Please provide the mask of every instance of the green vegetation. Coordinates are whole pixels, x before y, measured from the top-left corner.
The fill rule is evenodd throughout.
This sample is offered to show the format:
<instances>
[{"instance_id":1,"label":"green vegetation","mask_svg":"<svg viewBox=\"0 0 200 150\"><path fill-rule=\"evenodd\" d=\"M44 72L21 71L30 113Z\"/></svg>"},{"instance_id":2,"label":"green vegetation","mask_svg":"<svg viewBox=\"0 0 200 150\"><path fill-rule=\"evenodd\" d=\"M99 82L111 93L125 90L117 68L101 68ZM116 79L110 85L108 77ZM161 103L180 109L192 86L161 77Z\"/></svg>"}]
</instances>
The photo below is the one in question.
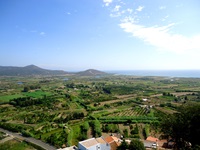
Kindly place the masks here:
<instances>
[{"instance_id":1,"label":"green vegetation","mask_svg":"<svg viewBox=\"0 0 200 150\"><path fill-rule=\"evenodd\" d=\"M187 135L183 135L182 139L192 143L192 145L200 145L193 138L192 132L198 133L199 127L199 115L194 115L193 120L185 113L194 114L198 111L200 99L200 79L196 78L174 78L150 77L116 76L109 75L101 76L97 78L84 76L62 76L39 76L30 78L26 77L1 77L0 92L0 127L11 131L18 132L25 136L30 136L47 142L57 147L76 145L80 141L92 137L98 137L105 134L115 133L129 139L144 139L149 136L154 136L160 138L165 137L164 133L178 142L175 129L166 123L176 124L179 115L179 122L180 130L191 127L196 129L188 131ZM193 107L195 112L183 111L188 104L192 103L191 107ZM168 119L163 126L163 118ZM18 82L23 83L18 85ZM68 80L62 80L66 78Z\"/></svg>"},{"instance_id":2,"label":"green vegetation","mask_svg":"<svg viewBox=\"0 0 200 150\"><path fill-rule=\"evenodd\" d=\"M26 97L24 95L20 94L16 94L14 95L8 95L0 96L0 103L4 102L8 102L13 99L17 98Z\"/></svg>"},{"instance_id":3,"label":"green vegetation","mask_svg":"<svg viewBox=\"0 0 200 150\"><path fill-rule=\"evenodd\" d=\"M4 143L1 143L0 146L0 150L34 150L35 148L31 146L24 142L20 142L13 140L11 140Z\"/></svg>"},{"instance_id":4,"label":"green vegetation","mask_svg":"<svg viewBox=\"0 0 200 150\"><path fill-rule=\"evenodd\" d=\"M146 139L149 135L149 131L150 133L149 129L150 131L150 125L149 124L145 124L144 132L145 134Z\"/></svg>"},{"instance_id":5,"label":"green vegetation","mask_svg":"<svg viewBox=\"0 0 200 150\"><path fill-rule=\"evenodd\" d=\"M179 109L179 113L173 114L174 115L169 115L163 120L162 125L162 131L168 136L172 137L175 141L177 143L177 147L180 149L184 149L188 147L189 145L188 141L189 142L194 146L199 146L200 144L200 142L198 138L197 139L197 135L200 135L200 104L188 103L189 104L182 105Z\"/></svg>"},{"instance_id":6,"label":"green vegetation","mask_svg":"<svg viewBox=\"0 0 200 150\"><path fill-rule=\"evenodd\" d=\"M94 120L90 122L92 128L93 136L96 137L100 137L101 135L101 127L99 126L101 126L99 121L98 120Z\"/></svg>"},{"instance_id":7,"label":"green vegetation","mask_svg":"<svg viewBox=\"0 0 200 150\"><path fill-rule=\"evenodd\" d=\"M144 144L140 141L138 140L132 140L129 146L129 149L132 150L145 150Z\"/></svg>"},{"instance_id":8,"label":"green vegetation","mask_svg":"<svg viewBox=\"0 0 200 150\"><path fill-rule=\"evenodd\" d=\"M22 94L28 97L39 98L48 97L46 96L51 96L51 93L42 91L40 90L36 90L38 91L30 92L25 92Z\"/></svg>"}]
</instances>

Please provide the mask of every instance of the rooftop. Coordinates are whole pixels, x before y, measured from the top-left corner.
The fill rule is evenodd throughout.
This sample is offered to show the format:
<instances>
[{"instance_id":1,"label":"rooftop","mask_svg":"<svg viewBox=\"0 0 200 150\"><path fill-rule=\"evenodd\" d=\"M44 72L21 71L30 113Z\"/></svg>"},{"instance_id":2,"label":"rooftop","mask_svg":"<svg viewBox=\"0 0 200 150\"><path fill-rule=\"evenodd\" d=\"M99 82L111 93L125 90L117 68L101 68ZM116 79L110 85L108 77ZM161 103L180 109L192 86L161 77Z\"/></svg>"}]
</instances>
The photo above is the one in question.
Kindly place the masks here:
<instances>
[{"instance_id":1,"label":"rooftop","mask_svg":"<svg viewBox=\"0 0 200 150\"><path fill-rule=\"evenodd\" d=\"M146 140L149 141L155 142L159 141L159 139L151 136L149 136L149 138L148 136Z\"/></svg>"},{"instance_id":2,"label":"rooftop","mask_svg":"<svg viewBox=\"0 0 200 150\"><path fill-rule=\"evenodd\" d=\"M92 139L89 139L79 142L81 144L85 147L88 148L99 143L97 141L95 138L90 138Z\"/></svg>"},{"instance_id":3,"label":"rooftop","mask_svg":"<svg viewBox=\"0 0 200 150\"><path fill-rule=\"evenodd\" d=\"M97 142L102 144L106 144L105 140L104 140L100 137L98 138L96 138L96 140Z\"/></svg>"}]
</instances>

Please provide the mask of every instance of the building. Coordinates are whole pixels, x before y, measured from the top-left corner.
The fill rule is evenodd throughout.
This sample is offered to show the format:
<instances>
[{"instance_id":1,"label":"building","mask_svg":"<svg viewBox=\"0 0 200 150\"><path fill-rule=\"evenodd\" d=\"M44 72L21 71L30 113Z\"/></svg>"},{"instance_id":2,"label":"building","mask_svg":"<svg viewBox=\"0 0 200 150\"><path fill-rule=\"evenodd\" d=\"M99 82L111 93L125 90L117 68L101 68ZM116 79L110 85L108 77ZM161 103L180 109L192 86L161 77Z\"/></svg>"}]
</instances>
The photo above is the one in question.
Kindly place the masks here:
<instances>
[{"instance_id":1,"label":"building","mask_svg":"<svg viewBox=\"0 0 200 150\"><path fill-rule=\"evenodd\" d=\"M79 150L111 150L111 148L109 144L101 137L97 138L92 138L79 142L78 145Z\"/></svg>"},{"instance_id":2,"label":"building","mask_svg":"<svg viewBox=\"0 0 200 150\"><path fill-rule=\"evenodd\" d=\"M143 143L145 148L157 148L157 146L155 142L151 141L144 140Z\"/></svg>"},{"instance_id":3,"label":"building","mask_svg":"<svg viewBox=\"0 0 200 150\"><path fill-rule=\"evenodd\" d=\"M149 136L146 138L147 139L143 141L145 148L157 148L158 147L158 143L159 139L151 136Z\"/></svg>"},{"instance_id":4,"label":"building","mask_svg":"<svg viewBox=\"0 0 200 150\"><path fill-rule=\"evenodd\" d=\"M104 140L110 145L111 149L112 150L116 150L119 145L121 144L121 140L114 136L106 136L108 137L104 137Z\"/></svg>"}]
</instances>

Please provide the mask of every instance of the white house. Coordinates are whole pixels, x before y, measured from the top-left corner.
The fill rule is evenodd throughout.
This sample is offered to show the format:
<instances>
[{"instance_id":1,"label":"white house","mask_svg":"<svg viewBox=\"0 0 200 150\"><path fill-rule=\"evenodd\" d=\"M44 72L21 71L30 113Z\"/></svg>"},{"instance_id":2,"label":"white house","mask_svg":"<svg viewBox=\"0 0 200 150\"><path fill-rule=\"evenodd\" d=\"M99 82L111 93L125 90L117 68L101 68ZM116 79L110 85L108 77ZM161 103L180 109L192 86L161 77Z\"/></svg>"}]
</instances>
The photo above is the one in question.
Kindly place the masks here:
<instances>
[{"instance_id":1,"label":"white house","mask_svg":"<svg viewBox=\"0 0 200 150\"><path fill-rule=\"evenodd\" d=\"M111 149L109 144L106 142L105 141L105 140L100 137L98 138L92 138L79 142L78 145L79 150L109 150Z\"/></svg>"}]
</instances>

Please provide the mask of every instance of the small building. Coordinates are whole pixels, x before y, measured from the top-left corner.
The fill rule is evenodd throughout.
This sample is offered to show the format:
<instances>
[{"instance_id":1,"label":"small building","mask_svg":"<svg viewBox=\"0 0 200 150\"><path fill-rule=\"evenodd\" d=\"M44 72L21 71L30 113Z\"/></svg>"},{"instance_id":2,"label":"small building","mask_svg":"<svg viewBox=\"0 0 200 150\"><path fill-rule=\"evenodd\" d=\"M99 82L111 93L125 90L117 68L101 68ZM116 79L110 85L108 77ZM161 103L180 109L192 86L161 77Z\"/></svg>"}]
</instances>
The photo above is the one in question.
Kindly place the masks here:
<instances>
[{"instance_id":1,"label":"small building","mask_svg":"<svg viewBox=\"0 0 200 150\"><path fill-rule=\"evenodd\" d=\"M78 145L79 150L109 150L111 149L109 144L101 137L97 138L92 138L79 142Z\"/></svg>"},{"instance_id":2,"label":"small building","mask_svg":"<svg viewBox=\"0 0 200 150\"><path fill-rule=\"evenodd\" d=\"M151 136L148 136L144 142L144 146L147 148L151 148L149 147L153 148L157 148L158 147L158 143L159 139Z\"/></svg>"},{"instance_id":3,"label":"small building","mask_svg":"<svg viewBox=\"0 0 200 150\"><path fill-rule=\"evenodd\" d=\"M158 142L159 140L160 139L150 136L149 135L146 139L147 141Z\"/></svg>"},{"instance_id":4,"label":"small building","mask_svg":"<svg viewBox=\"0 0 200 150\"><path fill-rule=\"evenodd\" d=\"M155 142L144 140L143 143L145 148L157 148L156 142Z\"/></svg>"},{"instance_id":5,"label":"small building","mask_svg":"<svg viewBox=\"0 0 200 150\"><path fill-rule=\"evenodd\" d=\"M106 136L108 137L104 137L104 139L109 145L110 143L111 150L116 150L119 145L121 144L121 140L114 136Z\"/></svg>"}]
</instances>

